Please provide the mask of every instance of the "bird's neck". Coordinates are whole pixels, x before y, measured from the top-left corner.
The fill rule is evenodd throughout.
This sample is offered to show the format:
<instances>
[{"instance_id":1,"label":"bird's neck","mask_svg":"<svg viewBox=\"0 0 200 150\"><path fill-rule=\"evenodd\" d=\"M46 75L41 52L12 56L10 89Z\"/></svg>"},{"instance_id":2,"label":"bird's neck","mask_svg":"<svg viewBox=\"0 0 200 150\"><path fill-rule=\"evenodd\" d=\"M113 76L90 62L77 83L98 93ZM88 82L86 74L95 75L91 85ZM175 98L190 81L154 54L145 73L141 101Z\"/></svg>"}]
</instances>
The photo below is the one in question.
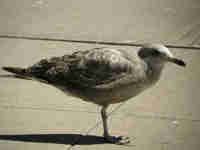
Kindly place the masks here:
<instances>
[{"instance_id":1,"label":"bird's neck","mask_svg":"<svg viewBox=\"0 0 200 150\"><path fill-rule=\"evenodd\" d=\"M145 64L146 62L147 67L146 71L148 79L150 80L148 81L152 83L150 84L153 84L157 82L160 78L160 76L162 72L163 68L165 64L165 62L158 60L151 60L151 61L147 59L148 60L144 60Z\"/></svg>"}]
</instances>

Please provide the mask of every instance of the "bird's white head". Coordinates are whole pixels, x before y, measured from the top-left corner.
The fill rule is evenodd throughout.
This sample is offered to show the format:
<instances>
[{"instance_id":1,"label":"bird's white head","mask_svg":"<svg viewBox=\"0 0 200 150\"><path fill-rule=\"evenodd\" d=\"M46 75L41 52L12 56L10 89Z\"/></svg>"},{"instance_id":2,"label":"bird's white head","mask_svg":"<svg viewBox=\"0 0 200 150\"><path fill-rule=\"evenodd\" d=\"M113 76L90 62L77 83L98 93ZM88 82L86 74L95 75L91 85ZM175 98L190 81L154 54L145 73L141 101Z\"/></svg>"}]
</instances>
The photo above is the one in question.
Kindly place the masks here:
<instances>
[{"instance_id":1,"label":"bird's white head","mask_svg":"<svg viewBox=\"0 0 200 150\"><path fill-rule=\"evenodd\" d=\"M176 64L180 66L186 66L185 62L182 60L174 57L172 53L170 52L168 48L161 44L144 44L140 49L138 53L138 56L142 59L150 63L152 62L153 63L157 63L164 64L166 62L171 62Z\"/></svg>"}]
</instances>

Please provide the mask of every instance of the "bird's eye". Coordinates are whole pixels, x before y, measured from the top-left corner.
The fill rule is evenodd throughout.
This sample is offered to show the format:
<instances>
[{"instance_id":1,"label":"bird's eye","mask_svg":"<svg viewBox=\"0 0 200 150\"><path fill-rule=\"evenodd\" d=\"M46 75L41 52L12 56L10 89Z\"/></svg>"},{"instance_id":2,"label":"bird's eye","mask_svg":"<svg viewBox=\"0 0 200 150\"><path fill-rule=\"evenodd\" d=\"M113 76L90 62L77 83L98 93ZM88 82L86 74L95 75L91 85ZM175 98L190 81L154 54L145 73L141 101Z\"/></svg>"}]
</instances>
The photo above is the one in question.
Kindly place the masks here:
<instances>
[{"instance_id":1,"label":"bird's eye","mask_svg":"<svg viewBox=\"0 0 200 150\"><path fill-rule=\"evenodd\" d=\"M154 49L152 49L148 48L148 49L143 48L139 51L138 55L142 58L151 57L152 56L153 57L157 57L161 55L161 54L158 50Z\"/></svg>"},{"instance_id":2,"label":"bird's eye","mask_svg":"<svg viewBox=\"0 0 200 150\"><path fill-rule=\"evenodd\" d=\"M160 52L156 50L152 50L151 53L152 56L159 56L160 54Z\"/></svg>"}]
</instances>

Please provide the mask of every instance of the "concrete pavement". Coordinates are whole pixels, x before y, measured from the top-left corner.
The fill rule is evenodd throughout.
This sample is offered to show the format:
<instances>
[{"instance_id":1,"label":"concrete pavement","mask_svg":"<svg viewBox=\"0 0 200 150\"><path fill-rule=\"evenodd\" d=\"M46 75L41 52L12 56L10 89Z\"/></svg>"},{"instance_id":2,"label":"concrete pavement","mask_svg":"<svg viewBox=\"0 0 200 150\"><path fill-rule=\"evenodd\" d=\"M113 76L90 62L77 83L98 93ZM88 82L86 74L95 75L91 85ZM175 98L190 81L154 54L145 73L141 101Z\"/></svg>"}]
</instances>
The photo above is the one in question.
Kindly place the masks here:
<instances>
[{"instance_id":1,"label":"concrete pavement","mask_svg":"<svg viewBox=\"0 0 200 150\"><path fill-rule=\"evenodd\" d=\"M151 0L122 0L124 1L116 0L104 0L100 1L88 0L81 1L75 0L58 0L60 2L48 0L23 0L19 1L7 0L0 0L0 15L1 23L0 34L17 34L31 36L48 37L72 39L113 41L132 42L160 42L180 44L199 44L199 35L198 31L200 26L199 17L200 1L198 0Z\"/></svg>"},{"instance_id":2,"label":"concrete pavement","mask_svg":"<svg viewBox=\"0 0 200 150\"><path fill-rule=\"evenodd\" d=\"M131 137L132 143L127 146L120 146L106 143L101 139L102 129L101 124L95 128L95 124L100 120L99 108L95 105L87 103L75 98L68 97L58 90L50 86L36 82L14 79L0 78L0 150L22 150L45 149L51 150L78 149L107 149L166 150L170 149L177 150L198 150L200 146L198 139L200 138L199 97L199 74L200 52L196 50L186 49L171 49L174 55L178 56L187 62L188 66L184 69L171 64L167 66L160 81L154 88L150 89L139 96L129 101L111 116L109 125L112 135L123 135ZM199 12L200 4L198 0L152 1L130 1L126 0L122 2L118 1L61 1L39 0L37 1L29 0L17 2L9 0L1 0L0 18L1 22L0 35L16 35L48 37L71 39L95 40L132 42L136 41L143 42L150 42L161 41L165 43L188 45L199 45ZM84 50L103 45L79 44L56 42L23 40L17 39L0 39L0 66L27 66L32 64L44 57L59 56L72 52L78 49ZM114 47L126 50L132 50L132 47ZM113 105L109 111L113 109L119 105ZM70 145L79 139L75 146ZM0 74L6 74L1 69Z\"/></svg>"}]
</instances>

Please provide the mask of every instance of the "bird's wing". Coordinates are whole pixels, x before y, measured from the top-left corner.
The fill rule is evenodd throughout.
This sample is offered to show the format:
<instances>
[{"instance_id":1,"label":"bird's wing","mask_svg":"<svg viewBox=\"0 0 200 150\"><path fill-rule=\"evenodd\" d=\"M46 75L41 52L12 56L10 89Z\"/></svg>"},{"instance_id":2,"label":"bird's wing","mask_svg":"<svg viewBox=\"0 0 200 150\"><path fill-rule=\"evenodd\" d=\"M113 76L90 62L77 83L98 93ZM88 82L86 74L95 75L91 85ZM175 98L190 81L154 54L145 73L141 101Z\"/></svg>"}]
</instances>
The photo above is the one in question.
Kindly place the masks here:
<instances>
[{"instance_id":1,"label":"bird's wing","mask_svg":"<svg viewBox=\"0 0 200 150\"><path fill-rule=\"evenodd\" d=\"M75 53L70 57L74 57L75 62L70 62L70 66L69 67L70 71L68 81L72 84L85 87L95 87L105 85L107 85L116 81L116 80L120 80L132 74L134 70L134 64L121 52L119 50L106 48L95 48L95 49L84 51L80 51ZM66 61L68 61L67 58L66 56Z\"/></svg>"},{"instance_id":2,"label":"bird's wing","mask_svg":"<svg viewBox=\"0 0 200 150\"><path fill-rule=\"evenodd\" d=\"M61 57L55 57L48 59L44 59L32 66L25 70L34 77L47 81L53 84L63 84L67 86L80 87L103 87L118 81L123 83L128 82L127 77L133 74L137 76L138 72L135 68L137 68L137 63L135 63L128 58L128 55L119 50L106 48L95 48L90 50L82 51L78 51L70 55L65 55Z\"/></svg>"}]
</instances>

